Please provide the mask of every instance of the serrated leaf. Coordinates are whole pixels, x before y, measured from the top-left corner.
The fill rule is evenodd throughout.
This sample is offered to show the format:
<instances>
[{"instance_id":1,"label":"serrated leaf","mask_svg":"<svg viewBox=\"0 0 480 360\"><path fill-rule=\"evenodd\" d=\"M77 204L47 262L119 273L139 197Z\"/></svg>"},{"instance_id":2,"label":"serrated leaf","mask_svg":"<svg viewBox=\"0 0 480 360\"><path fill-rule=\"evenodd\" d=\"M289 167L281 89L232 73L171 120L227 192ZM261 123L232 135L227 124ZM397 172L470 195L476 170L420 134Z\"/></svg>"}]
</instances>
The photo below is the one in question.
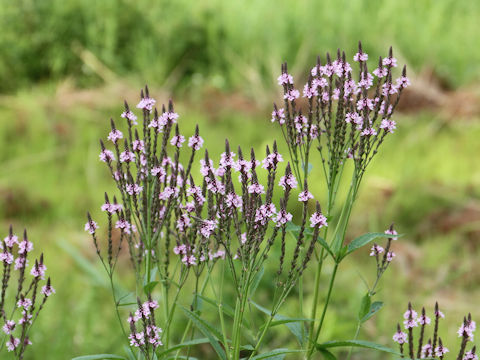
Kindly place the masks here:
<instances>
[{"instance_id":1,"label":"serrated leaf","mask_svg":"<svg viewBox=\"0 0 480 360\"><path fill-rule=\"evenodd\" d=\"M383 302L377 301L371 304L369 312L360 320L362 323L367 321L369 319L377 312L383 307Z\"/></svg>"},{"instance_id":2,"label":"serrated leaf","mask_svg":"<svg viewBox=\"0 0 480 360\"><path fill-rule=\"evenodd\" d=\"M388 238L397 237L397 238L402 235L393 235L382 233L366 233L356 238L351 242L348 244L347 251L345 255L346 256L350 254L356 250L364 246L372 241L377 238L383 237L384 238Z\"/></svg>"},{"instance_id":3,"label":"serrated leaf","mask_svg":"<svg viewBox=\"0 0 480 360\"><path fill-rule=\"evenodd\" d=\"M214 328L211 324L202 319L195 313L182 306L182 309L185 313L188 318L192 321L202 334L206 336L219 357L224 360L226 360L225 352L217 339L221 339L222 337L218 330Z\"/></svg>"},{"instance_id":4,"label":"serrated leaf","mask_svg":"<svg viewBox=\"0 0 480 360\"><path fill-rule=\"evenodd\" d=\"M158 353L158 357L162 357L167 354L180 349L194 345L209 343L209 339L207 338L198 338L200 339L196 339L184 342L171 347L168 349Z\"/></svg>"},{"instance_id":5,"label":"serrated leaf","mask_svg":"<svg viewBox=\"0 0 480 360\"><path fill-rule=\"evenodd\" d=\"M277 349L261 354L257 355L252 358L252 360L267 359L283 359L287 353L288 354L305 352L303 350L299 350L281 349Z\"/></svg>"},{"instance_id":6,"label":"serrated leaf","mask_svg":"<svg viewBox=\"0 0 480 360\"><path fill-rule=\"evenodd\" d=\"M93 355L89 355L77 357L76 357L71 360L102 360L115 359L119 359L126 360L126 358L125 357L112 354L97 354Z\"/></svg>"},{"instance_id":7,"label":"serrated leaf","mask_svg":"<svg viewBox=\"0 0 480 360\"><path fill-rule=\"evenodd\" d=\"M358 315L358 318L360 321L369 313L371 305L371 297L369 293L368 293L363 297L362 298Z\"/></svg>"},{"instance_id":8,"label":"serrated leaf","mask_svg":"<svg viewBox=\"0 0 480 360\"><path fill-rule=\"evenodd\" d=\"M341 341L331 341L316 345L317 349L325 349L337 347L356 347L372 349L400 356L402 355L400 353L392 349L376 343L360 340L345 340Z\"/></svg>"}]
</instances>

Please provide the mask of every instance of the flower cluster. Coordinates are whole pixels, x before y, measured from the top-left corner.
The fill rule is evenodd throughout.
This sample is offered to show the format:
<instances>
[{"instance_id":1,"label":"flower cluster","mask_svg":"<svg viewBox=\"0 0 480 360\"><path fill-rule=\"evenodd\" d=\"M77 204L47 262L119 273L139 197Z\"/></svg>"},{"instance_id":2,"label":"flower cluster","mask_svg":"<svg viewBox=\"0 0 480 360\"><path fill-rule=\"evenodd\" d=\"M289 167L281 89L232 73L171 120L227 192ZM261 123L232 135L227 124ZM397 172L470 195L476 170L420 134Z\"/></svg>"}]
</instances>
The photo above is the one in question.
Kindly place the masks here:
<instances>
[{"instance_id":1,"label":"flower cluster","mask_svg":"<svg viewBox=\"0 0 480 360\"><path fill-rule=\"evenodd\" d=\"M0 301L0 319L3 323L2 330L6 337L5 343L7 351L12 352L20 359L22 358L27 346L32 344L29 338L29 334L33 320L38 317L39 313L43 308L48 297L55 293L55 289L52 287L50 277L42 284L45 278L46 267L44 263L43 253L34 262L29 272L31 279L27 278L29 263L28 255L33 249L33 244L28 239L26 230L21 241L14 233L10 225L9 233L0 244L0 260L3 264L3 268L2 287ZM13 299L12 309L7 309L9 299ZM12 292L9 291L9 285L15 280ZM7 312L11 316L7 319ZM13 279L15 275L18 279Z\"/></svg>"},{"instance_id":2,"label":"flower cluster","mask_svg":"<svg viewBox=\"0 0 480 360\"><path fill-rule=\"evenodd\" d=\"M303 89L303 96L308 104L303 113L298 101L301 93L295 88L293 77L288 73L286 64L282 65L282 72L278 79L279 85L283 87L284 97L284 107L275 106L272 115L272 122L278 122L295 161L294 171L300 181L306 174L310 148L314 140L318 141L318 147L328 173L327 180L333 184L340 167L347 158L354 159L356 172L361 176L387 135L394 132L396 124L392 117L403 90L410 84L404 67L401 76L394 80L394 68L398 66L391 49L387 57L379 59L377 68L370 73L367 67L368 54L364 52L360 43L359 51L352 59L359 64L358 80L354 80L354 76L351 65L346 59L345 53L338 51L336 59L332 59L327 53L326 62L322 64L319 56L316 64L311 70L308 80Z\"/></svg>"},{"instance_id":3,"label":"flower cluster","mask_svg":"<svg viewBox=\"0 0 480 360\"><path fill-rule=\"evenodd\" d=\"M404 351L404 345L408 343L408 355L410 359L426 358L433 359L443 359L445 355L450 350L442 344L442 339L438 336L439 320L445 317L438 307L438 302L435 306L434 317L434 323L433 336L425 342L425 330L426 326L431 324L431 320L426 314L425 308L422 308L421 316L413 309L410 302L407 310L404 314L404 321L405 333L401 329L400 324L397 325L397 331L393 336L393 340L398 343L403 357ZM476 350L475 345L470 351L466 351L467 342L473 341L473 334L476 328L476 323L472 319L470 313L464 320L457 333L462 339L459 352L456 359L465 360L478 360L478 356L475 354ZM413 328L419 327L418 345L416 351L414 347L414 339Z\"/></svg>"},{"instance_id":4,"label":"flower cluster","mask_svg":"<svg viewBox=\"0 0 480 360\"><path fill-rule=\"evenodd\" d=\"M385 232L386 235L392 235L389 237L385 248L375 243L371 248L370 252L370 256L375 257L376 261L377 269L377 282L386 270L391 262L396 255L392 250L391 252L391 247L392 241L397 239L398 234L393 228L393 223ZM383 256L380 255L383 254Z\"/></svg>"},{"instance_id":5,"label":"flower cluster","mask_svg":"<svg viewBox=\"0 0 480 360\"><path fill-rule=\"evenodd\" d=\"M153 353L156 348L163 345L161 339L162 329L156 326L154 311L158 308L158 303L155 301L150 299L142 304L138 299L138 308L134 314L130 314L128 321L131 333L128 337L130 341L130 346L139 348L146 358L148 358L149 354Z\"/></svg>"}]
</instances>

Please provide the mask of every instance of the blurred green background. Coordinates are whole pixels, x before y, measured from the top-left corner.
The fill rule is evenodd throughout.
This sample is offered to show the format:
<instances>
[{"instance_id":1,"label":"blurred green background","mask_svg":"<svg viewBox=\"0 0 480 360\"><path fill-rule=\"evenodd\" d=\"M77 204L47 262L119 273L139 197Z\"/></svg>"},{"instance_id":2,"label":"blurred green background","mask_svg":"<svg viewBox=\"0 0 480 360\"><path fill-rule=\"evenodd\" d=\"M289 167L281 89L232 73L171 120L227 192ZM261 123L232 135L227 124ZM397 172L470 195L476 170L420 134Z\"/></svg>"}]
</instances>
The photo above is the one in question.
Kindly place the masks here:
<instances>
[{"instance_id":1,"label":"blurred green background","mask_svg":"<svg viewBox=\"0 0 480 360\"><path fill-rule=\"evenodd\" d=\"M218 156L227 136L233 145L252 146L259 152L274 139L282 139L278 128L270 124L271 103L280 99L280 90L275 83L284 60L299 84L319 54L334 53L339 46L351 58L360 39L371 60L386 54L391 44L400 63L406 63L412 85L401 102L396 133L388 139L367 174L352 219L349 239L366 231L384 230L393 220L404 237L394 244L397 257L386 275L376 300L385 300L385 308L360 332L360 338L391 345L391 337L409 299L417 309L424 305L431 311L437 299L447 316L443 330L448 348L457 348L456 331L464 314L469 311L480 321L480 190L480 2L475 0L415 0L391 1L363 0L165 1L127 0L1 0L0 5L0 217L4 234L11 222L18 234L27 226L37 253L42 251L58 294L49 301L33 333L34 346L25 359L65 359L91 353L121 353L120 333L111 306L111 298L89 238L83 229L87 209L97 215L104 191L114 191L106 170L98 160L98 139L108 134L110 116L119 120L123 98L135 105L139 90L146 82L159 103L172 98L181 117L180 126L189 135L197 122L210 152ZM376 266L365 249L343 264L322 340L352 338L361 295L366 291L361 278L372 280ZM289 333L281 329L271 337L272 347L290 341ZM380 359L386 356L358 350L353 359ZM323 199L323 183L311 184L313 194Z\"/></svg>"}]
</instances>

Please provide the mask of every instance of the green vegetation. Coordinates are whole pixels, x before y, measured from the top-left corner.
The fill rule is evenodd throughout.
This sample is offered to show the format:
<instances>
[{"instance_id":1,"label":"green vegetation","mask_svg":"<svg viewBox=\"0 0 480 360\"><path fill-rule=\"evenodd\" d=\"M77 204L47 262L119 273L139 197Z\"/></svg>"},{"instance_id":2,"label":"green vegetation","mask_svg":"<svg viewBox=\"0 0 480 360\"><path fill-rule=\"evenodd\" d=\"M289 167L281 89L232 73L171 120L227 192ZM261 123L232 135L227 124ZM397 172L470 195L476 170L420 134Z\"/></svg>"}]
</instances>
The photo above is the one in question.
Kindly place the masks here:
<instances>
[{"instance_id":1,"label":"green vegetation","mask_svg":"<svg viewBox=\"0 0 480 360\"><path fill-rule=\"evenodd\" d=\"M168 100L163 91L171 91L181 118L180 127L189 132L197 122L213 156L222 152L224 138L230 138L232 146L252 146L260 153L273 138L281 138L280 130L269 122L270 103L279 96L274 83L282 61L287 59L295 76L313 63L317 53L345 48L353 55L359 38L373 59L392 44L400 61L409 64L409 72L418 72L429 66L451 88L477 85L480 78L480 50L478 43L480 3L475 1L333 1L198 1L150 2L142 0L98 1L23 0L18 2L2 1L0 8L0 80L0 165L0 218L4 234L11 222L18 233L26 226L37 250L43 249L58 296L52 297L34 331L35 352L27 353L26 359L62 360L91 353L121 353L118 328L111 305L111 298L89 237L83 230L86 209L99 209L104 191L113 189L105 168L98 162L98 139L107 135L110 116L119 117L123 97L135 104L139 87L147 81L158 101ZM410 298L416 306L433 306L436 299L447 312L448 338L453 340L459 321L467 310L478 320L480 311L475 305L480 298L478 257L480 252L480 168L478 164L480 125L478 115L460 119L430 111L398 116L398 131L386 141L381 155L376 158L362 187L349 234L350 238L369 230L383 230L392 220L405 236L395 243L397 258L381 284L379 298L385 301L385 306L362 331L359 337L390 345L394 328ZM365 289L361 278L372 276L376 267L365 249L341 266L352 268L339 278L330 316L326 318L324 340L353 338L355 316ZM290 341L290 334L280 327L271 347ZM359 350L354 359L372 359L384 356ZM319 184L311 184L311 192L318 196L324 193ZM314 158L314 171L320 171L319 158Z\"/></svg>"}]
</instances>

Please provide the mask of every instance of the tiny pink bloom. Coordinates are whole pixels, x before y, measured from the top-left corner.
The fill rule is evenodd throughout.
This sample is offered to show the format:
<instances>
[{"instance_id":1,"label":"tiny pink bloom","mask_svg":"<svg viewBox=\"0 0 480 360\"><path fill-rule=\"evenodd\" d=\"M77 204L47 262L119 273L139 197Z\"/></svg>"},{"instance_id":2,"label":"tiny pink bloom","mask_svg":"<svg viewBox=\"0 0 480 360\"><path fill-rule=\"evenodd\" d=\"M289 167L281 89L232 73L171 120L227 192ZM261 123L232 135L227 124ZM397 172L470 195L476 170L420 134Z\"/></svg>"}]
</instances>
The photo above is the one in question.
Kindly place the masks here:
<instances>
[{"instance_id":1,"label":"tiny pink bloom","mask_svg":"<svg viewBox=\"0 0 480 360\"><path fill-rule=\"evenodd\" d=\"M286 99L290 101L294 101L294 100L299 98L300 94L300 92L296 89L291 89L286 92L284 96L284 99Z\"/></svg>"},{"instance_id":2,"label":"tiny pink bloom","mask_svg":"<svg viewBox=\"0 0 480 360\"><path fill-rule=\"evenodd\" d=\"M43 294L47 297L51 296L51 295L56 293L55 289L52 286L46 285L42 287L41 292Z\"/></svg>"},{"instance_id":3,"label":"tiny pink bloom","mask_svg":"<svg viewBox=\"0 0 480 360\"><path fill-rule=\"evenodd\" d=\"M275 110L272 111L272 117L271 121L273 122L278 121L280 125L283 125L285 122L285 116L284 109L282 108Z\"/></svg>"},{"instance_id":4,"label":"tiny pink bloom","mask_svg":"<svg viewBox=\"0 0 480 360\"><path fill-rule=\"evenodd\" d=\"M106 163L111 161L115 161L115 157L112 151L105 149L99 154L99 157L102 162L106 162Z\"/></svg>"},{"instance_id":5,"label":"tiny pink bloom","mask_svg":"<svg viewBox=\"0 0 480 360\"><path fill-rule=\"evenodd\" d=\"M371 249L370 256L375 256L384 252L384 248L376 244L374 244Z\"/></svg>"},{"instance_id":6,"label":"tiny pink bloom","mask_svg":"<svg viewBox=\"0 0 480 360\"><path fill-rule=\"evenodd\" d=\"M85 231L89 232L90 234L94 234L96 230L98 227L97 223L95 221L91 220L92 221L88 221L85 225Z\"/></svg>"},{"instance_id":7,"label":"tiny pink bloom","mask_svg":"<svg viewBox=\"0 0 480 360\"><path fill-rule=\"evenodd\" d=\"M135 116L129 109L128 111L124 111L121 115L121 117L126 119L133 123L135 125L137 125L137 116Z\"/></svg>"},{"instance_id":8,"label":"tiny pink bloom","mask_svg":"<svg viewBox=\"0 0 480 360\"><path fill-rule=\"evenodd\" d=\"M282 85L293 84L293 79L292 75L291 75L287 73L283 73L277 78L278 84L282 86Z\"/></svg>"},{"instance_id":9,"label":"tiny pink bloom","mask_svg":"<svg viewBox=\"0 0 480 360\"><path fill-rule=\"evenodd\" d=\"M399 344L404 344L408 342L407 339L407 335L406 333L401 331L397 331L393 336L393 340Z\"/></svg>"},{"instance_id":10,"label":"tiny pink bloom","mask_svg":"<svg viewBox=\"0 0 480 360\"><path fill-rule=\"evenodd\" d=\"M147 110L150 112L151 112L156 102L153 98L145 97L141 99L141 100L137 105L136 107L140 109Z\"/></svg>"},{"instance_id":11,"label":"tiny pink bloom","mask_svg":"<svg viewBox=\"0 0 480 360\"><path fill-rule=\"evenodd\" d=\"M324 226L328 226L327 219L324 215L318 212L314 212L310 218L310 226L312 227L316 227L316 226L320 227L320 228Z\"/></svg>"},{"instance_id":12,"label":"tiny pink bloom","mask_svg":"<svg viewBox=\"0 0 480 360\"><path fill-rule=\"evenodd\" d=\"M170 143L173 147L174 146L181 149L183 142L185 142L185 137L182 135L176 135L171 139Z\"/></svg>"},{"instance_id":13,"label":"tiny pink bloom","mask_svg":"<svg viewBox=\"0 0 480 360\"><path fill-rule=\"evenodd\" d=\"M121 131L117 129L115 129L111 131L108 136L107 139L113 142L114 143L116 143L118 140L123 138L123 135Z\"/></svg>"},{"instance_id":14,"label":"tiny pink bloom","mask_svg":"<svg viewBox=\"0 0 480 360\"><path fill-rule=\"evenodd\" d=\"M298 199L301 202L306 202L310 199L313 199L313 196L309 191L305 190L299 194Z\"/></svg>"},{"instance_id":15,"label":"tiny pink bloom","mask_svg":"<svg viewBox=\"0 0 480 360\"><path fill-rule=\"evenodd\" d=\"M391 262L396 255L394 252L390 251L387 254L386 260L389 262Z\"/></svg>"}]
</instances>

